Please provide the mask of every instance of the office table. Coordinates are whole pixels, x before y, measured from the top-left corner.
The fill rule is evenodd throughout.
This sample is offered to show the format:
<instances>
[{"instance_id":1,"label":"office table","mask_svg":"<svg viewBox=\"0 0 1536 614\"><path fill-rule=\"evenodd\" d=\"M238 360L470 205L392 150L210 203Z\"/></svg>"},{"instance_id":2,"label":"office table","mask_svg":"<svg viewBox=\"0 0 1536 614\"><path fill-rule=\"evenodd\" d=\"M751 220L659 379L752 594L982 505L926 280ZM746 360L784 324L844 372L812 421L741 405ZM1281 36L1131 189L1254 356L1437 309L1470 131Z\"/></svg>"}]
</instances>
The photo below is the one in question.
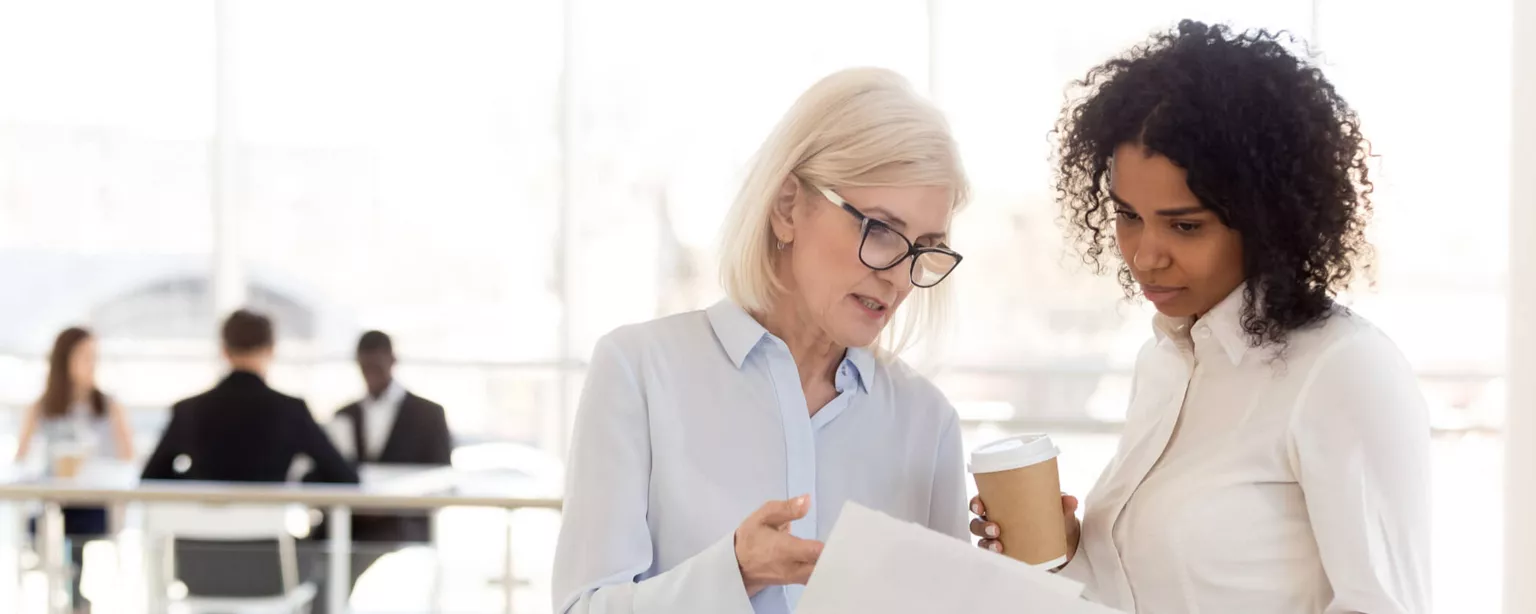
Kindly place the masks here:
<instances>
[{"instance_id":1,"label":"office table","mask_svg":"<svg viewBox=\"0 0 1536 614\"><path fill-rule=\"evenodd\" d=\"M351 559L351 519L353 509L373 511L434 510L450 506L500 508L510 512L519 509L561 509L560 498L549 496L510 497L492 493L497 481L496 471L460 471L445 467L364 466L362 485L164 481L142 481L104 474L84 475L74 479L59 479L0 474L0 502L6 510L0 512L0 526L22 528L18 503L42 501L44 511L37 527L43 564L49 578L48 600L50 613L64 613L67 597L62 506L69 504L109 505L132 503L268 504L298 504L328 510L331 524L327 545L330 559L326 598L330 613L347 613ZM506 612L512 610L511 550L509 545L505 565ZM1 539L15 539L17 531L6 529ZM0 574L9 571L5 566L15 562L0 563ZM510 543L511 523L504 521Z\"/></svg>"}]
</instances>

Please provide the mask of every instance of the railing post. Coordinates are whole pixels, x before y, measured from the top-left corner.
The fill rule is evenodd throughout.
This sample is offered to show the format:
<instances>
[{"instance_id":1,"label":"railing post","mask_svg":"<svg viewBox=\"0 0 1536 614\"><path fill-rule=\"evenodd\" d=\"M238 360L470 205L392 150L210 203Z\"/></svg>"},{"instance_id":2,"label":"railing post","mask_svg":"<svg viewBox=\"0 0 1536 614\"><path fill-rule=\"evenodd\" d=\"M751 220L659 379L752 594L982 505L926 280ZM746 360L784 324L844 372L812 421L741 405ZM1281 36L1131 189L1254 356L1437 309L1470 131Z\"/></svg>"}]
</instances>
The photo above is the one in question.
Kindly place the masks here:
<instances>
[{"instance_id":1,"label":"railing post","mask_svg":"<svg viewBox=\"0 0 1536 614\"><path fill-rule=\"evenodd\" d=\"M46 601L50 614L67 614L72 607L66 553L64 518L61 506L57 502L45 501L43 514L39 520L37 535L42 547L42 562L47 580L48 592Z\"/></svg>"},{"instance_id":2,"label":"railing post","mask_svg":"<svg viewBox=\"0 0 1536 614\"><path fill-rule=\"evenodd\" d=\"M330 560L326 595L318 596L327 600L327 611L333 614L344 614L348 612L351 583L351 508L345 505L331 506L328 521L329 526L328 547Z\"/></svg>"},{"instance_id":3,"label":"railing post","mask_svg":"<svg viewBox=\"0 0 1536 614\"><path fill-rule=\"evenodd\" d=\"M504 526L504 575L503 579L504 593L504 614L513 614L515 608L514 603L516 584L513 559L513 526L512 519L515 508L504 508L503 520Z\"/></svg>"}]
</instances>

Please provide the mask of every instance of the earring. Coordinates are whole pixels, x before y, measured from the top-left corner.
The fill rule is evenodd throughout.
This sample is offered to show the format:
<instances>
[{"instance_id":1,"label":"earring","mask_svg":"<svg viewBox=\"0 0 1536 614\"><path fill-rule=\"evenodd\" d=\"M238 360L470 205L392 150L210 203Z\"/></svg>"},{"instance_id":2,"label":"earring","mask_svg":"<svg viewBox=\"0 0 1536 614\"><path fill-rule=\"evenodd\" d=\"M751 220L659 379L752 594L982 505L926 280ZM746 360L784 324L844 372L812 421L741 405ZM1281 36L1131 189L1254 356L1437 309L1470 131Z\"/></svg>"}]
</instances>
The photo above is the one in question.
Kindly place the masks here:
<instances>
[{"instance_id":1,"label":"earring","mask_svg":"<svg viewBox=\"0 0 1536 614\"><path fill-rule=\"evenodd\" d=\"M777 250L782 251L786 249L789 244L779 239L776 243Z\"/></svg>"}]
</instances>

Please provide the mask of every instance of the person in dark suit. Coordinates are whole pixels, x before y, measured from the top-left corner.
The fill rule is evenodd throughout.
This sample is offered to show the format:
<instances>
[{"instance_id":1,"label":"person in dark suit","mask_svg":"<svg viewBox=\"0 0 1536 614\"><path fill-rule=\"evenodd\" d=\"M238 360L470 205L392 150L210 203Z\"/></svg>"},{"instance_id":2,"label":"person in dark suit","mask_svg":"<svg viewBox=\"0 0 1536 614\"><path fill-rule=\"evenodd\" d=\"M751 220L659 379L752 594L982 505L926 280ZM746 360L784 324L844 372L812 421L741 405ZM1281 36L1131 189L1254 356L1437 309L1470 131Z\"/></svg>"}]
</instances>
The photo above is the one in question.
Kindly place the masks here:
<instances>
[{"instance_id":1,"label":"person in dark suit","mask_svg":"<svg viewBox=\"0 0 1536 614\"><path fill-rule=\"evenodd\" d=\"M442 406L407 391L394 376L393 370L397 362L391 338L381 331L368 331L359 339L355 357L366 388L366 397L337 410L331 430L332 437L340 438L336 443L358 464L451 465L452 441ZM371 565L384 555L406 544L432 542L431 514L421 512L390 514L355 514L352 520L352 587ZM323 523L311 536L318 541L328 537L328 528ZM324 614L323 606L318 606L314 614Z\"/></svg>"},{"instance_id":2,"label":"person in dark suit","mask_svg":"<svg viewBox=\"0 0 1536 614\"><path fill-rule=\"evenodd\" d=\"M263 380L274 354L275 336L270 319L244 309L229 316L222 328L223 350L232 372L210 391L174 404L169 423L142 474L147 481L176 479L241 482L285 482L297 457L307 456L315 466L309 480L334 483L359 483L358 473L334 446L302 400L274 391ZM189 594L228 596L270 595L281 591L276 544L270 540L237 543L176 540L176 576L187 586Z\"/></svg>"},{"instance_id":3,"label":"person in dark suit","mask_svg":"<svg viewBox=\"0 0 1536 614\"><path fill-rule=\"evenodd\" d=\"M409 392L394 378L393 369L397 362L390 337L381 331L369 331L360 338L355 357L367 390L366 397L337 411L336 420L351 427L332 430L351 434L351 445L341 446L352 450L358 463L424 465L450 465L452 444L443 406ZM358 515L353 522L353 540L369 542L431 542L431 524L428 515L389 515Z\"/></svg>"},{"instance_id":4,"label":"person in dark suit","mask_svg":"<svg viewBox=\"0 0 1536 614\"><path fill-rule=\"evenodd\" d=\"M355 468L343 458L313 417L304 401L272 390L264 381L275 347L273 325L267 317L241 309L227 319L222 329L223 350L232 372L210 391L174 404L168 426L143 472L143 479L180 479L249 482L285 482L295 458L303 454L314 462L314 481L358 484L359 478ZM191 464L179 468L176 461L183 456Z\"/></svg>"}]
</instances>

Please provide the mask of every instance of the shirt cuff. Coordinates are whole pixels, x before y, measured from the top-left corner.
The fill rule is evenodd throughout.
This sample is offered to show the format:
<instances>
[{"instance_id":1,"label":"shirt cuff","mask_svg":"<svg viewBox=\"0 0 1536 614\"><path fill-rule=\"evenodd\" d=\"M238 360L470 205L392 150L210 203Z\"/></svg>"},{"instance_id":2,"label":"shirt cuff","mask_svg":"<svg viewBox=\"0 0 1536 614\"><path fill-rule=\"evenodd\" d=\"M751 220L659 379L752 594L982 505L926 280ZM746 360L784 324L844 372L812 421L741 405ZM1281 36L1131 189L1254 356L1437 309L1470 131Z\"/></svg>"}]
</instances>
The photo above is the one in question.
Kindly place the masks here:
<instances>
[{"instance_id":1,"label":"shirt cuff","mask_svg":"<svg viewBox=\"0 0 1536 614\"><path fill-rule=\"evenodd\" d=\"M635 595L635 613L640 614L657 614L683 612L706 612L724 614L755 614L744 584L735 552L735 537L734 532L667 573L672 582L640 582Z\"/></svg>"}]
</instances>

